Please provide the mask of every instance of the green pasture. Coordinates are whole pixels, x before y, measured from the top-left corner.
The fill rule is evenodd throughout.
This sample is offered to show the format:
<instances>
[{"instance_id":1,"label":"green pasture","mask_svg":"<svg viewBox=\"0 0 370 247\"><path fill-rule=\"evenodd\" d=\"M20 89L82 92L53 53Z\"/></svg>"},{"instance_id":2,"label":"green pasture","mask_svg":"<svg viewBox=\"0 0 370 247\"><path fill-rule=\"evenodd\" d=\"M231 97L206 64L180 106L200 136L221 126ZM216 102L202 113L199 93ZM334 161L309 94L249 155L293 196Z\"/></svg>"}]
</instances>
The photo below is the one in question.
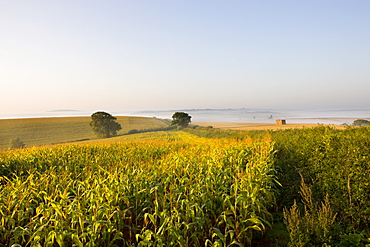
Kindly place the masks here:
<instances>
[{"instance_id":1,"label":"green pasture","mask_svg":"<svg viewBox=\"0 0 370 247\"><path fill-rule=\"evenodd\" d=\"M59 117L57 118L41 118L19 119L4 119L0 120L0 149L5 150L9 148L9 144L12 139L18 138L26 144L26 147L46 145L50 145L60 143L73 142L85 140L96 140L98 139L89 125L91 118L89 117ZM135 129L139 131L144 130L162 128L169 125L163 120L153 118L118 116L116 121L121 124L122 130L118 132L118 135L122 135L133 129Z\"/></svg>"}]
</instances>

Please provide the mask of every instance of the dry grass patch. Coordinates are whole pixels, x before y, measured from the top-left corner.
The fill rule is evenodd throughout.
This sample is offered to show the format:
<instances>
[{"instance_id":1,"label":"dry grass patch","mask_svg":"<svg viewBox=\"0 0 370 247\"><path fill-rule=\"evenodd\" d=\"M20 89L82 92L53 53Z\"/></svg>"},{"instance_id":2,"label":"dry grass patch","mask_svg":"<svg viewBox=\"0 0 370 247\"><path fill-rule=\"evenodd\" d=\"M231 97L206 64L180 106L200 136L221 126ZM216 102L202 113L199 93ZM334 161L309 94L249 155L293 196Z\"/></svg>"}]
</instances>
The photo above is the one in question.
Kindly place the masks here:
<instances>
[{"instance_id":1,"label":"dry grass patch","mask_svg":"<svg viewBox=\"0 0 370 247\"><path fill-rule=\"evenodd\" d=\"M278 130L296 128L310 128L320 126L323 124L300 124L294 123L283 125L278 125L274 123L242 123L220 122L193 122L194 125L205 126L211 126L215 128L225 129L240 130ZM347 126L339 125L329 125L331 126L338 129L343 129Z\"/></svg>"}]
</instances>

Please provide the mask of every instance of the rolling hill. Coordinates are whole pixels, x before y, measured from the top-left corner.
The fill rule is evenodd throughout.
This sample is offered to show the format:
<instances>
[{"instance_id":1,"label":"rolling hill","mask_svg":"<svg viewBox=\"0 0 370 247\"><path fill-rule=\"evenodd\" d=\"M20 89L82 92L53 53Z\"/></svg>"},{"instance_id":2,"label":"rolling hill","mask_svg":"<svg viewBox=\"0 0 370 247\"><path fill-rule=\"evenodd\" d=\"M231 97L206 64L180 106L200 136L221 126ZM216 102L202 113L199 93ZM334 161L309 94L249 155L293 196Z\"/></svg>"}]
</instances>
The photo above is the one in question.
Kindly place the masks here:
<instances>
[{"instance_id":1,"label":"rolling hill","mask_svg":"<svg viewBox=\"0 0 370 247\"><path fill-rule=\"evenodd\" d=\"M0 149L4 150L8 149L10 141L13 139L18 138L26 144L26 147L48 145L60 143L73 142L85 140L94 140L98 139L89 125L91 118L89 117L60 117L56 118L40 118L18 119L6 119L0 120ZM119 116L118 115L117 120L122 126L122 130L118 132L118 135L122 135L133 129L140 130L156 129L165 127L170 124L164 120L154 118Z\"/></svg>"}]
</instances>

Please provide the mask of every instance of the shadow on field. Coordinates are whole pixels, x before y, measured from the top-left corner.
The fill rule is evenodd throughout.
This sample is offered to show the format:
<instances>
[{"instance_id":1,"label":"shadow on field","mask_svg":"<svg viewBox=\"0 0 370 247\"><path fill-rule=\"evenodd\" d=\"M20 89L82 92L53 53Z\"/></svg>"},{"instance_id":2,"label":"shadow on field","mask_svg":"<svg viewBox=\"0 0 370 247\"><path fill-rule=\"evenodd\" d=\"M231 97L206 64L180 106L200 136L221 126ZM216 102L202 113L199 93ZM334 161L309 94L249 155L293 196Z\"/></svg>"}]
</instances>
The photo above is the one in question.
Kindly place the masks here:
<instances>
[{"instance_id":1,"label":"shadow on field","mask_svg":"<svg viewBox=\"0 0 370 247\"><path fill-rule=\"evenodd\" d=\"M126 133L118 135L116 136L122 136L141 133L153 132L164 131L168 131L173 130L177 128L176 126L166 126L168 127L164 127L152 129L146 129L142 130L132 129L130 130Z\"/></svg>"}]
</instances>

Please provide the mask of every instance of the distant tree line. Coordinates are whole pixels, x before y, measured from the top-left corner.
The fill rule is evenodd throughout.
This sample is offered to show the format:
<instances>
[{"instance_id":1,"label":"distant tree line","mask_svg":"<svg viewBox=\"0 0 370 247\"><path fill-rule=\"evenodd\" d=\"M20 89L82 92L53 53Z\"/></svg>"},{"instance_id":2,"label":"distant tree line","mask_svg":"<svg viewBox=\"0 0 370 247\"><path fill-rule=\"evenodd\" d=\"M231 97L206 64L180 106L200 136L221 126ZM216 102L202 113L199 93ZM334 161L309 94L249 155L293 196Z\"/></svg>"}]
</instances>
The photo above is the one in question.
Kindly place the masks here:
<instances>
[{"instance_id":1,"label":"distant tree line","mask_svg":"<svg viewBox=\"0 0 370 247\"><path fill-rule=\"evenodd\" d=\"M352 125L355 126L366 126L370 125L370 121L363 119L358 119L354 121Z\"/></svg>"}]
</instances>

